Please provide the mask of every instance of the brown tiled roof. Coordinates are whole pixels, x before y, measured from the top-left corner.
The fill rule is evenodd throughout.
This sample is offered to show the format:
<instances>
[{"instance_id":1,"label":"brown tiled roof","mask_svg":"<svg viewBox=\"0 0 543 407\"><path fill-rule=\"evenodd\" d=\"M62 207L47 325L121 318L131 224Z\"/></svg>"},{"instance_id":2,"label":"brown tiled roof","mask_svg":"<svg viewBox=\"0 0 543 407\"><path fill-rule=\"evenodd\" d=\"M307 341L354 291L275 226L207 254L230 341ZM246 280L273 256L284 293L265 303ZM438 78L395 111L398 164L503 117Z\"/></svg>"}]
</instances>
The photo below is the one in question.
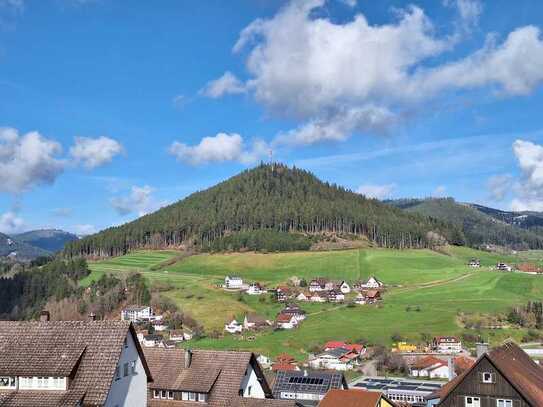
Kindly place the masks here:
<instances>
[{"instance_id":1,"label":"brown tiled roof","mask_svg":"<svg viewBox=\"0 0 543 407\"><path fill-rule=\"evenodd\" d=\"M348 390L332 389L326 395L319 405L319 407L375 407L379 405L379 402L384 395L379 392L373 392L355 389ZM395 405L391 401L387 399L391 405Z\"/></svg>"},{"instance_id":2,"label":"brown tiled roof","mask_svg":"<svg viewBox=\"0 0 543 407\"><path fill-rule=\"evenodd\" d=\"M494 366L528 402L535 406L540 404L543 399L543 369L534 362L522 349L512 342L509 342L501 346L482 356L474 363L472 367L448 383L438 392L429 397L439 397L443 402L449 395L475 367L483 358L487 358Z\"/></svg>"},{"instance_id":3,"label":"brown tiled roof","mask_svg":"<svg viewBox=\"0 0 543 407\"><path fill-rule=\"evenodd\" d=\"M295 407L299 405L293 400L264 399L259 399L238 397L237 399L233 400L229 407Z\"/></svg>"},{"instance_id":4,"label":"brown tiled roof","mask_svg":"<svg viewBox=\"0 0 543 407\"><path fill-rule=\"evenodd\" d=\"M129 321L40 321L32 322L0 321L0 374L6 374L26 376L70 376L71 380L68 392L43 392L35 391L1 392L0 397L2 406L38 406L43 407L65 405L57 401L66 398L71 400L83 397L83 406L101 405L106 401L126 336L130 332L142 358L143 355L134 330ZM141 359L150 380L151 377L144 359ZM38 404L32 402L32 397L41 397Z\"/></svg>"},{"instance_id":5,"label":"brown tiled roof","mask_svg":"<svg viewBox=\"0 0 543 407\"><path fill-rule=\"evenodd\" d=\"M189 368L185 368L186 351L182 349L172 349L146 348L144 352L155 382L148 386L152 389L162 389L208 393L208 400L207 405L213 407L227 407L237 396L247 368L250 363L263 379L262 373L254 355L249 352L214 351L206 350L193 350ZM150 398L149 406L153 407L170 405ZM181 406L194 404L195 403L178 401L171 405ZM272 395L264 379L262 384L266 393Z\"/></svg>"},{"instance_id":6,"label":"brown tiled roof","mask_svg":"<svg viewBox=\"0 0 543 407\"><path fill-rule=\"evenodd\" d=\"M422 358L416 361L412 366L412 368L417 369L425 369L435 365L439 365L446 366L447 364L448 363L443 360L438 358L430 355Z\"/></svg>"},{"instance_id":7,"label":"brown tiled roof","mask_svg":"<svg viewBox=\"0 0 543 407\"><path fill-rule=\"evenodd\" d=\"M78 391L32 391L16 392L0 392L0 406L5 407L34 407L38 406L42 407L75 406L83 399L85 393Z\"/></svg>"}]
</instances>

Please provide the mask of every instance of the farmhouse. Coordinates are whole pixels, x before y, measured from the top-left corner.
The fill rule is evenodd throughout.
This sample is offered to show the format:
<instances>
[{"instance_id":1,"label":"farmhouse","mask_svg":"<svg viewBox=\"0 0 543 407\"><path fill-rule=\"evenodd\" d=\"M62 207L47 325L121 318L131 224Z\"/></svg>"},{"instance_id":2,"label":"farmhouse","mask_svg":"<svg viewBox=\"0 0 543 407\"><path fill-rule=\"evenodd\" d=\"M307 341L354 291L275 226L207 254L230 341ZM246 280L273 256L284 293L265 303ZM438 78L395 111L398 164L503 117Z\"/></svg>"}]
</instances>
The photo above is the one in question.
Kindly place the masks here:
<instances>
[{"instance_id":1,"label":"farmhouse","mask_svg":"<svg viewBox=\"0 0 543 407\"><path fill-rule=\"evenodd\" d=\"M318 278L313 280L312 280L309 285L309 291L314 292L325 291L329 290L334 289L335 284L329 280L325 278Z\"/></svg>"},{"instance_id":2,"label":"farmhouse","mask_svg":"<svg viewBox=\"0 0 543 407\"><path fill-rule=\"evenodd\" d=\"M170 349L149 349L145 354L151 371L156 377L155 381L149 385L147 398L149 407L203 405L211 407L293 407L297 404L293 401L285 401L273 400L271 390L254 354L247 352L240 352Z\"/></svg>"},{"instance_id":3,"label":"farmhouse","mask_svg":"<svg viewBox=\"0 0 543 407\"><path fill-rule=\"evenodd\" d=\"M358 293L354 301L355 304L362 305L366 304L366 298L364 294L360 293Z\"/></svg>"},{"instance_id":4,"label":"farmhouse","mask_svg":"<svg viewBox=\"0 0 543 407\"><path fill-rule=\"evenodd\" d=\"M327 298L328 302L338 303L343 302L345 298L344 294L340 291L336 290L329 290L327 294Z\"/></svg>"},{"instance_id":5,"label":"farmhouse","mask_svg":"<svg viewBox=\"0 0 543 407\"><path fill-rule=\"evenodd\" d=\"M474 258L469 261L468 266L474 268L480 268L481 264L480 260Z\"/></svg>"},{"instance_id":6,"label":"farmhouse","mask_svg":"<svg viewBox=\"0 0 543 407\"><path fill-rule=\"evenodd\" d=\"M0 321L0 405L8 407L38 406L43 407L72 406L90 407L99 406L142 407L146 406L146 385L152 378L132 324L126 321L50 321L45 318L40 321L28 322Z\"/></svg>"},{"instance_id":7,"label":"farmhouse","mask_svg":"<svg viewBox=\"0 0 543 407\"><path fill-rule=\"evenodd\" d=\"M259 315L254 313L249 313L251 314L246 314L244 318L243 327L245 329L252 329L256 330L269 327L271 325L270 321L267 320L263 317Z\"/></svg>"},{"instance_id":8,"label":"farmhouse","mask_svg":"<svg viewBox=\"0 0 543 407\"><path fill-rule=\"evenodd\" d=\"M333 389L348 389L347 383L342 373L338 372L309 371L305 370L301 371L295 371L291 370L287 371L282 370L277 372L275 381L273 387L273 396L278 399L295 400L306 406L315 406L324 398L327 392Z\"/></svg>"},{"instance_id":9,"label":"farmhouse","mask_svg":"<svg viewBox=\"0 0 543 407\"><path fill-rule=\"evenodd\" d=\"M150 321L155 314L151 306L144 306L132 305L121 310L121 320L134 322L134 323L142 321Z\"/></svg>"},{"instance_id":10,"label":"farmhouse","mask_svg":"<svg viewBox=\"0 0 543 407\"><path fill-rule=\"evenodd\" d=\"M316 369L323 369L344 371L352 369L358 365L360 354L354 350L338 347L337 348L329 349L309 360L309 367Z\"/></svg>"},{"instance_id":11,"label":"farmhouse","mask_svg":"<svg viewBox=\"0 0 543 407\"><path fill-rule=\"evenodd\" d=\"M266 293L266 291L260 284L256 282L249 285L248 289L246 291L247 294L252 295L260 295Z\"/></svg>"},{"instance_id":12,"label":"farmhouse","mask_svg":"<svg viewBox=\"0 0 543 407\"><path fill-rule=\"evenodd\" d=\"M381 296L380 291L376 290L368 290L365 294L366 302L367 304L371 304L375 303L380 300L381 300Z\"/></svg>"},{"instance_id":13,"label":"farmhouse","mask_svg":"<svg viewBox=\"0 0 543 407\"><path fill-rule=\"evenodd\" d=\"M276 289L276 300L279 302L285 302L289 299L291 295L291 291L289 287L285 286L278 286Z\"/></svg>"},{"instance_id":14,"label":"farmhouse","mask_svg":"<svg viewBox=\"0 0 543 407\"><path fill-rule=\"evenodd\" d=\"M152 347L159 346L163 340L164 339L162 335L156 334L150 334L143 336L142 340L141 344L145 347Z\"/></svg>"},{"instance_id":15,"label":"farmhouse","mask_svg":"<svg viewBox=\"0 0 543 407\"><path fill-rule=\"evenodd\" d=\"M513 270L511 266L501 262L496 265L496 269L502 271L511 272Z\"/></svg>"},{"instance_id":16,"label":"farmhouse","mask_svg":"<svg viewBox=\"0 0 543 407\"><path fill-rule=\"evenodd\" d=\"M276 318L276 324L277 328L282 329L291 329L295 328L298 324L298 321L295 316L287 314L280 313Z\"/></svg>"},{"instance_id":17,"label":"farmhouse","mask_svg":"<svg viewBox=\"0 0 543 407\"><path fill-rule=\"evenodd\" d=\"M462 344L460 340L456 337L452 336L437 336L439 337L434 337L432 342L432 346L435 351L439 353L449 354L454 353L460 353L462 350Z\"/></svg>"},{"instance_id":18,"label":"farmhouse","mask_svg":"<svg viewBox=\"0 0 543 407\"><path fill-rule=\"evenodd\" d=\"M186 341L192 339L193 335L191 331L185 328L184 329L172 330L170 332L170 340L172 340L178 342Z\"/></svg>"},{"instance_id":19,"label":"farmhouse","mask_svg":"<svg viewBox=\"0 0 543 407\"><path fill-rule=\"evenodd\" d=\"M305 319L306 315L305 311L301 309L298 305L294 304L289 304L280 312L283 314L293 316L299 322Z\"/></svg>"},{"instance_id":20,"label":"farmhouse","mask_svg":"<svg viewBox=\"0 0 543 407\"><path fill-rule=\"evenodd\" d=\"M334 389L329 391L319 405L319 407L336 407L340 406L361 407L393 407L396 405L386 397L386 396L379 392L373 392L362 390L344 390Z\"/></svg>"},{"instance_id":21,"label":"farmhouse","mask_svg":"<svg viewBox=\"0 0 543 407\"><path fill-rule=\"evenodd\" d=\"M365 349L363 345L359 344L348 344L344 342L340 341L329 341L324 345L323 350L326 351L334 349L341 348L347 349L356 353L361 354L365 353Z\"/></svg>"},{"instance_id":22,"label":"farmhouse","mask_svg":"<svg viewBox=\"0 0 543 407\"><path fill-rule=\"evenodd\" d=\"M370 276L367 281L363 282L358 285L359 289L378 289L383 287L385 285L379 280L374 276Z\"/></svg>"},{"instance_id":23,"label":"farmhouse","mask_svg":"<svg viewBox=\"0 0 543 407\"><path fill-rule=\"evenodd\" d=\"M309 301L311 297L311 294L308 292L301 292L296 296L296 300L299 301Z\"/></svg>"},{"instance_id":24,"label":"farmhouse","mask_svg":"<svg viewBox=\"0 0 543 407\"><path fill-rule=\"evenodd\" d=\"M499 407L534 407L542 405L543 397L543 369L536 364L523 350L513 343L508 343L480 356L473 366L465 372L448 383L442 389L427 397L430 405L437 405L441 407L453 407L457 406L476 407L494 406Z\"/></svg>"},{"instance_id":25,"label":"farmhouse","mask_svg":"<svg viewBox=\"0 0 543 407\"><path fill-rule=\"evenodd\" d=\"M321 303L326 302L327 299L324 294L322 294L318 292L314 292L311 296L309 300L311 301L309 302L314 302Z\"/></svg>"},{"instance_id":26,"label":"farmhouse","mask_svg":"<svg viewBox=\"0 0 543 407\"><path fill-rule=\"evenodd\" d=\"M241 289L243 286L243 281L241 277L235 276L226 276L225 279L224 288L229 289Z\"/></svg>"},{"instance_id":27,"label":"farmhouse","mask_svg":"<svg viewBox=\"0 0 543 407\"><path fill-rule=\"evenodd\" d=\"M410 368L410 375L414 377L424 377L432 379L451 379L452 377L448 363L441 359L437 358L433 356L427 356L415 362Z\"/></svg>"},{"instance_id":28,"label":"farmhouse","mask_svg":"<svg viewBox=\"0 0 543 407\"><path fill-rule=\"evenodd\" d=\"M238 322L237 320L233 319L232 321L227 324L225 324L225 326L224 330L227 332L232 333L230 334L241 333L243 330L243 325Z\"/></svg>"},{"instance_id":29,"label":"farmhouse","mask_svg":"<svg viewBox=\"0 0 543 407\"><path fill-rule=\"evenodd\" d=\"M349 284L345 281L343 281L338 285L338 289L344 294L347 294L351 292L351 288Z\"/></svg>"}]
</instances>

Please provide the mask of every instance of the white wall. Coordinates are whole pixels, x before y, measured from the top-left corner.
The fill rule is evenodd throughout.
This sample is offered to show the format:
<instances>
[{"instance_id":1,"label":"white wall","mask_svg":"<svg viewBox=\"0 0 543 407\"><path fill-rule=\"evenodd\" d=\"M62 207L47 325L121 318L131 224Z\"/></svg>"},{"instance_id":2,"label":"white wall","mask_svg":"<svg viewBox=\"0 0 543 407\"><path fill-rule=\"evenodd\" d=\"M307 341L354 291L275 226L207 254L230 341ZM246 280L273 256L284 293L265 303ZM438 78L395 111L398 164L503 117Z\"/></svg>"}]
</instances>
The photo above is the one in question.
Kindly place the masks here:
<instances>
[{"instance_id":1,"label":"white wall","mask_svg":"<svg viewBox=\"0 0 543 407\"><path fill-rule=\"evenodd\" d=\"M241 387L243 390L243 397L257 398L261 399L265 398L265 394L261 384L258 380L256 373L250 364L249 364L247 368L247 373L243 378ZM251 386L251 392L249 396L249 386Z\"/></svg>"},{"instance_id":2,"label":"white wall","mask_svg":"<svg viewBox=\"0 0 543 407\"><path fill-rule=\"evenodd\" d=\"M114 379L104 407L147 407L147 376L133 339L128 331L127 343L128 347L123 347L122 353L119 362L121 377L118 381ZM129 363L136 359L136 374L131 374L130 369L128 377L124 377L124 363Z\"/></svg>"}]
</instances>

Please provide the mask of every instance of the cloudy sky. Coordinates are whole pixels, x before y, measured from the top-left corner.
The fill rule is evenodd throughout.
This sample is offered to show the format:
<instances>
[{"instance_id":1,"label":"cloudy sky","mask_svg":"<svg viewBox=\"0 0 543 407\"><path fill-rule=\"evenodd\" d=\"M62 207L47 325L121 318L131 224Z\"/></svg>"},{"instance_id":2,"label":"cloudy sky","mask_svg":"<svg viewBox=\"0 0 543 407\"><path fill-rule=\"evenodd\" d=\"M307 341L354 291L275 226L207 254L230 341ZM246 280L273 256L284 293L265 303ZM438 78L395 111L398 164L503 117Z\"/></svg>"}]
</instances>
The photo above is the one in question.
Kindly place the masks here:
<instances>
[{"instance_id":1,"label":"cloudy sky","mask_svg":"<svg viewBox=\"0 0 543 407\"><path fill-rule=\"evenodd\" d=\"M205 188L263 160L272 159L311 170L321 178L376 198L447 196L506 209L543 210L543 90L543 2L527 0L415 0L411 1L329 0L206 0L162 2L110 0L0 0L0 232L12 233L33 228L56 227L84 234L125 222Z\"/></svg>"}]
</instances>

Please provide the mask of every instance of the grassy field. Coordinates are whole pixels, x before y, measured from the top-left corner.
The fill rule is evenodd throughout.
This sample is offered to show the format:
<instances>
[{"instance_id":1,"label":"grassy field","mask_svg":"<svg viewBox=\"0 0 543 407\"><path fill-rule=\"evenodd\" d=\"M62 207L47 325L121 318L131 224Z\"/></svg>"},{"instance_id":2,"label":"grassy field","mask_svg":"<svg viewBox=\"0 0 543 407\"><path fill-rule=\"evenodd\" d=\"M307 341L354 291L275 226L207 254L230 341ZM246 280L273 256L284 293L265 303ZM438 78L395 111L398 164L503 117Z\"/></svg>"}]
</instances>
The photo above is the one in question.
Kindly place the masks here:
<instances>
[{"instance_id":1,"label":"grassy field","mask_svg":"<svg viewBox=\"0 0 543 407\"><path fill-rule=\"evenodd\" d=\"M543 299L543 277L492 271L490 267L498 261L515 262L517 257L499 256L470 249L454 247L443 253L426 250L405 250L367 249L325 252L306 252L265 254L245 253L192 256L158 270L152 267L176 256L176 252L139 252L102 262L91 263L92 274L81 283L88 284L103 273L143 272L152 286L155 282L167 283L173 288L164 293L205 326L208 331L221 330L226 320L235 316L240 318L247 312L255 311L272 319L282 306L271 301L268 296L251 296L228 293L217 287L227 274L241 275L247 282L258 281L270 287L285 282L293 275L308 280L320 276L353 281L375 275L389 286L381 305L349 307L330 304L302 304L309 316L297 330L278 332L269 331L257 335L255 340L250 341L228 336L221 339L203 339L190 346L223 349L248 349L274 355L286 350L299 356L312 347L331 339L356 340L362 339L376 343L390 344L392 335L398 333L409 339L418 340L421 333L436 334L460 334L463 330L457 322L458 312L505 312L511 305L522 304L530 299ZM496 330L486 333L493 343L510 336L520 337L522 330ZM480 258L483 266L480 270L472 270L465 265L471 257Z\"/></svg>"}]
</instances>

